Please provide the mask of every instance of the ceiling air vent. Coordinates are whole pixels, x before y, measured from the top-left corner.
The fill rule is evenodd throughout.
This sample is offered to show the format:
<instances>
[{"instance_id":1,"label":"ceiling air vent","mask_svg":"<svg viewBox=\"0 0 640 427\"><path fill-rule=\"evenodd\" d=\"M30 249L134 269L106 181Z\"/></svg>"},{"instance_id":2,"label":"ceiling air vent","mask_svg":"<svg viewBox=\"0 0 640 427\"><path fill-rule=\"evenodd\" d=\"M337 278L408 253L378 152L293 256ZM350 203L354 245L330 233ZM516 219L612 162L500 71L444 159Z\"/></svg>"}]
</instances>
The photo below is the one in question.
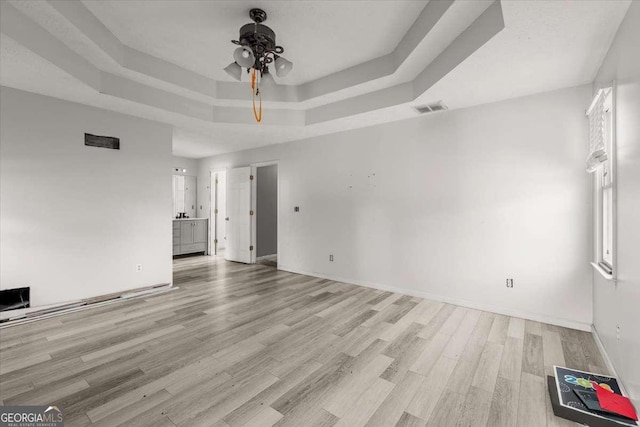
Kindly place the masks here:
<instances>
[{"instance_id":1,"label":"ceiling air vent","mask_svg":"<svg viewBox=\"0 0 640 427\"><path fill-rule=\"evenodd\" d=\"M419 114L424 114L447 110L447 108L442 101L439 101L439 102L421 106L416 106L412 108Z\"/></svg>"}]
</instances>

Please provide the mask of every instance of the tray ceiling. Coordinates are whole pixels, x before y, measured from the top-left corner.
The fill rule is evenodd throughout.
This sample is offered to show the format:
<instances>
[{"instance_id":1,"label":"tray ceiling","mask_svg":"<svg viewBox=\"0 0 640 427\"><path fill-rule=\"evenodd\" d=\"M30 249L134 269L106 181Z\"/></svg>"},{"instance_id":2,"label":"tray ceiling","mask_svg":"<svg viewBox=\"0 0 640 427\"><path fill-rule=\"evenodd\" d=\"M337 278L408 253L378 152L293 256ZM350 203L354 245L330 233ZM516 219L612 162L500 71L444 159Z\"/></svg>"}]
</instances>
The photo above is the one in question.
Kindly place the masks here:
<instances>
[{"instance_id":1,"label":"tray ceiling","mask_svg":"<svg viewBox=\"0 0 640 427\"><path fill-rule=\"evenodd\" d=\"M1 2L0 84L169 123L175 126L174 154L199 157L361 127L415 116L412 105L443 100L451 109L591 82L631 1L627 0L576 2L540 1L345 1L337 2L315 1L221 1L211 2L189 1L24 1ZM294 71L275 87L265 89L266 109L262 125L251 122L250 91L246 83L231 82L221 69L229 63L238 27L248 21L247 10L256 6L267 9L268 23L276 32L288 58L295 63Z\"/></svg>"},{"instance_id":2,"label":"tray ceiling","mask_svg":"<svg viewBox=\"0 0 640 427\"><path fill-rule=\"evenodd\" d=\"M235 46L229 40L237 39L240 26L250 22L247 11L251 7L262 7L268 14L267 24L277 33L277 42L285 48L285 56L295 62L295 68L281 83L292 85L302 84L387 54L394 49L426 4L426 0L412 1L328 1L253 1L249 3L241 1L184 1L178 2L136 1L83 1L84 5L125 45L157 57L216 80L233 81L222 69L230 63Z\"/></svg>"}]
</instances>

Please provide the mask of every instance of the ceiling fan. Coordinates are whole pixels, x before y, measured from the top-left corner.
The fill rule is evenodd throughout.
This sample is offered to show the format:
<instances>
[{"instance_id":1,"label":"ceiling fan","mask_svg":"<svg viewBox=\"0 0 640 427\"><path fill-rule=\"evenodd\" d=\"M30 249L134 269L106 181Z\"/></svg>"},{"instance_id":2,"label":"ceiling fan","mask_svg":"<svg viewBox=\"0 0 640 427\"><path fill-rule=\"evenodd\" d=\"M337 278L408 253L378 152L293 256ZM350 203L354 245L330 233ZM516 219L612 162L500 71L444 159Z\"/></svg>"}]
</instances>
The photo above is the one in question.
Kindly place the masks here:
<instances>
[{"instance_id":1,"label":"ceiling fan","mask_svg":"<svg viewBox=\"0 0 640 427\"><path fill-rule=\"evenodd\" d=\"M233 53L234 61L223 69L237 81L241 81L242 70L246 69L251 75L251 84L254 116L257 122L262 122L262 108L260 88L263 84L264 86L275 85L275 81L270 72L269 66L273 64L277 77L285 77L291 70L294 64L281 56L285 48L276 44L276 34L272 29L262 23L268 18L265 10L254 8L249 11L250 19L254 22L243 25L239 31L239 39L231 42L239 46ZM255 101L256 96L259 100L259 108L257 111Z\"/></svg>"}]
</instances>

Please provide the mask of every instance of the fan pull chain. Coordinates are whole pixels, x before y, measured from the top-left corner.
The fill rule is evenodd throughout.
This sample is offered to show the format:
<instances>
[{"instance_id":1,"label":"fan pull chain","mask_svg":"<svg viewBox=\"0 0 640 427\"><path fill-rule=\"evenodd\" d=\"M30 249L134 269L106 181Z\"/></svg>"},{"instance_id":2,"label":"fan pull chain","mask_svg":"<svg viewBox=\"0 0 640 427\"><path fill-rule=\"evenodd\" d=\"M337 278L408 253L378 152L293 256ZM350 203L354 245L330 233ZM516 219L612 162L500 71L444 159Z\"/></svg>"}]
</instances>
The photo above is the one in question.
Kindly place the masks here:
<instances>
[{"instance_id":1,"label":"fan pull chain","mask_svg":"<svg viewBox=\"0 0 640 427\"><path fill-rule=\"evenodd\" d=\"M256 121L261 123L262 117L262 106L261 95L257 83L257 73L254 68L251 78L252 97L253 105L253 113ZM256 112L256 107L255 98L257 95L259 99L259 114L257 110Z\"/></svg>"}]
</instances>

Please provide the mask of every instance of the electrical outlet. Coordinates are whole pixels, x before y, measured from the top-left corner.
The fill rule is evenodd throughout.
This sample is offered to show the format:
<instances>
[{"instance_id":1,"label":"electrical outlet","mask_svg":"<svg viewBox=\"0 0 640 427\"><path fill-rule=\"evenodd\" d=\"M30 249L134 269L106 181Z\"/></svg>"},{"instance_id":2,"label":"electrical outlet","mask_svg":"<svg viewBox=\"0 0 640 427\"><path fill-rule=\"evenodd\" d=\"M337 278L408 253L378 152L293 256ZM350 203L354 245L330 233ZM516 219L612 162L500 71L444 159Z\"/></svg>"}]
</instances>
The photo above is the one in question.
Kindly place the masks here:
<instances>
[{"instance_id":1,"label":"electrical outlet","mask_svg":"<svg viewBox=\"0 0 640 427\"><path fill-rule=\"evenodd\" d=\"M329 261L332 262L334 261L333 254L330 254L329 257Z\"/></svg>"},{"instance_id":2,"label":"electrical outlet","mask_svg":"<svg viewBox=\"0 0 640 427\"><path fill-rule=\"evenodd\" d=\"M616 337L618 341L621 339L621 333L620 326L618 325L616 325Z\"/></svg>"},{"instance_id":3,"label":"electrical outlet","mask_svg":"<svg viewBox=\"0 0 640 427\"><path fill-rule=\"evenodd\" d=\"M513 279L511 278L507 278L506 281L506 287L509 288L513 288Z\"/></svg>"},{"instance_id":4,"label":"electrical outlet","mask_svg":"<svg viewBox=\"0 0 640 427\"><path fill-rule=\"evenodd\" d=\"M142 264L136 264L136 272L142 272L143 268L142 269Z\"/></svg>"}]
</instances>

